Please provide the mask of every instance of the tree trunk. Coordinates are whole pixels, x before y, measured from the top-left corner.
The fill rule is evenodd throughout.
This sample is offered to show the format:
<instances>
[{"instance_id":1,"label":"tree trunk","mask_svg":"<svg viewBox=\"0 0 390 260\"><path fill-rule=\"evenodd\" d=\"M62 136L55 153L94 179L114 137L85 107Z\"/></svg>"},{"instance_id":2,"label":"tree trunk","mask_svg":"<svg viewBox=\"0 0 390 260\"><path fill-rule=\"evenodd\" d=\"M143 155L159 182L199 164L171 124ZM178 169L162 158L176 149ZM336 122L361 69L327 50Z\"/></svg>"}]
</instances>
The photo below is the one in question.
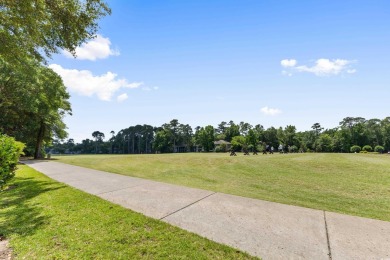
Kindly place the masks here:
<instances>
[{"instance_id":1,"label":"tree trunk","mask_svg":"<svg viewBox=\"0 0 390 260\"><path fill-rule=\"evenodd\" d=\"M45 126L43 122L44 121L41 121L39 131L37 137L35 148L34 159L38 159L43 157L42 156L41 152L43 140L45 133Z\"/></svg>"},{"instance_id":2,"label":"tree trunk","mask_svg":"<svg viewBox=\"0 0 390 260\"><path fill-rule=\"evenodd\" d=\"M130 135L126 136L128 137L127 150L129 155L130 153Z\"/></svg>"},{"instance_id":3,"label":"tree trunk","mask_svg":"<svg viewBox=\"0 0 390 260\"><path fill-rule=\"evenodd\" d=\"M134 134L133 132L132 141L132 154L134 154L135 147L134 142ZM130 152L129 151L129 153L130 153Z\"/></svg>"}]
</instances>

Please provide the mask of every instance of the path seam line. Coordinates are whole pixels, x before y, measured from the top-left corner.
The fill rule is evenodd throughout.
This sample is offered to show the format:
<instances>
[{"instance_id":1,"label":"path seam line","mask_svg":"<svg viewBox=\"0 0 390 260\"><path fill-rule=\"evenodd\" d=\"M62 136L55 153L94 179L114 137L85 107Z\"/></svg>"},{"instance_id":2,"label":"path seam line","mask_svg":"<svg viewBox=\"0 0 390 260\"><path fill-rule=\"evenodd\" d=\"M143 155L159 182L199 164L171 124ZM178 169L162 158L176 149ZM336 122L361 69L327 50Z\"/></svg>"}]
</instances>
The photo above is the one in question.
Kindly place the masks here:
<instances>
[{"instance_id":1,"label":"path seam line","mask_svg":"<svg viewBox=\"0 0 390 260\"><path fill-rule=\"evenodd\" d=\"M162 220L182 210L193 205L198 202L203 200L217 193L218 192L214 192L198 200L183 207L163 217L158 220Z\"/></svg>"},{"instance_id":2,"label":"path seam line","mask_svg":"<svg viewBox=\"0 0 390 260\"><path fill-rule=\"evenodd\" d=\"M331 248L330 244L330 240L329 235L327 222L326 217L326 211L323 211L324 215L325 228L326 232L327 243L328 249L328 255L330 260L332 260Z\"/></svg>"}]
</instances>

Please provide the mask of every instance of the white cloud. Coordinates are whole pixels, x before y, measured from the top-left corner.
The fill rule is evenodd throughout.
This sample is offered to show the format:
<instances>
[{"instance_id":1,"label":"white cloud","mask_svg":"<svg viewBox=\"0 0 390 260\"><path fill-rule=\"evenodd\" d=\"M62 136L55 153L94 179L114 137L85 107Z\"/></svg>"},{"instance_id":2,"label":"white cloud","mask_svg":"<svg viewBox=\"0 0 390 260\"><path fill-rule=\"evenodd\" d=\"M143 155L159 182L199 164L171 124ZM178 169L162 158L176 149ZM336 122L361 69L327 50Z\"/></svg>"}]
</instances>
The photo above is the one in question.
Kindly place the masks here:
<instances>
[{"instance_id":1,"label":"white cloud","mask_svg":"<svg viewBox=\"0 0 390 260\"><path fill-rule=\"evenodd\" d=\"M96 38L95 38L90 41L86 43L84 43L79 47L76 48L76 58L82 60L90 60L94 61L97 59L104 59L110 56L117 56L120 54L119 51L111 49L110 47L111 43L109 39L97 34ZM70 52L66 51L62 51L64 55L69 58L73 58L73 56Z\"/></svg>"},{"instance_id":2,"label":"white cloud","mask_svg":"<svg viewBox=\"0 0 390 260\"><path fill-rule=\"evenodd\" d=\"M283 59L285 60L281 60L281 65L284 67L294 67L297 63L298 62L294 59Z\"/></svg>"},{"instance_id":3,"label":"white cloud","mask_svg":"<svg viewBox=\"0 0 390 260\"><path fill-rule=\"evenodd\" d=\"M282 113L282 111L276 108L270 108L268 106L261 108L260 112L261 111L264 115L268 115L272 116Z\"/></svg>"},{"instance_id":4,"label":"white cloud","mask_svg":"<svg viewBox=\"0 0 390 260\"><path fill-rule=\"evenodd\" d=\"M352 61L351 61L340 59L331 60L327 59L318 59L315 63L315 65L311 67L305 66L298 66L295 68L299 71L304 72L308 72L313 73L318 76L333 75L337 75L348 70L348 65L352 63Z\"/></svg>"},{"instance_id":5,"label":"white cloud","mask_svg":"<svg viewBox=\"0 0 390 260\"><path fill-rule=\"evenodd\" d=\"M322 76L337 75L344 73L352 74L356 72L356 69L350 69L350 65L355 62L351 60L337 59L332 60L323 58L316 60L314 66L301 65L303 66L296 66L297 61L293 59L289 60L287 59L281 61L281 65L289 71L283 70L282 73L284 75L291 76L293 71L301 72L305 72L312 73L318 76Z\"/></svg>"},{"instance_id":6,"label":"white cloud","mask_svg":"<svg viewBox=\"0 0 390 260\"><path fill-rule=\"evenodd\" d=\"M118 102L122 102L126 100L127 98L128 100L128 96L125 92L124 94L120 94L122 95L117 96L117 100Z\"/></svg>"},{"instance_id":7,"label":"white cloud","mask_svg":"<svg viewBox=\"0 0 390 260\"><path fill-rule=\"evenodd\" d=\"M115 92L122 88L137 88L143 85L143 82L138 82L128 83L126 79L118 79L117 74L110 72L97 76L93 75L91 71L85 70L67 69L63 68L59 65L55 64L48 66L61 76L63 80L65 85L69 90L70 92L74 92L81 95L88 96L97 95L98 98L105 101L109 101Z\"/></svg>"}]
</instances>

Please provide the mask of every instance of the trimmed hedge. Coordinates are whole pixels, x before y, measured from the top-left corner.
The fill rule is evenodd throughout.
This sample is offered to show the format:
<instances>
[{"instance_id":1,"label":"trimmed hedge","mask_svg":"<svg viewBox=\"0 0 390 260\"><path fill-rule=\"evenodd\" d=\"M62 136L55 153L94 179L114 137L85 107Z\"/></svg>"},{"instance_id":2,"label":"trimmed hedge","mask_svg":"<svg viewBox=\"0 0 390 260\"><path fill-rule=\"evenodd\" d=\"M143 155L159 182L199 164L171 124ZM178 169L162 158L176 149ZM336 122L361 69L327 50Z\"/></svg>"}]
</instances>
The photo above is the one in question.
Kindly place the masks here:
<instances>
[{"instance_id":1,"label":"trimmed hedge","mask_svg":"<svg viewBox=\"0 0 390 260\"><path fill-rule=\"evenodd\" d=\"M23 154L23 150L25 146L23 143L15 141L15 139L11 137L4 135L0 134L0 190L4 188L5 184L14 177L19 157Z\"/></svg>"},{"instance_id":2,"label":"trimmed hedge","mask_svg":"<svg viewBox=\"0 0 390 260\"><path fill-rule=\"evenodd\" d=\"M361 151L361 147L357 145L355 145L351 147L350 150L352 153L359 153Z\"/></svg>"},{"instance_id":3,"label":"trimmed hedge","mask_svg":"<svg viewBox=\"0 0 390 260\"><path fill-rule=\"evenodd\" d=\"M370 145L365 145L364 147L363 145L362 151L372 152L373 149L372 148Z\"/></svg>"},{"instance_id":4,"label":"trimmed hedge","mask_svg":"<svg viewBox=\"0 0 390 260\"><path fill-rule=\"evenodd\" d=\"M383 153L384 151L384 147L382 146L377 145L379 146L375 146L374 151L379 153Z\"/></svg>"}]
</instances>

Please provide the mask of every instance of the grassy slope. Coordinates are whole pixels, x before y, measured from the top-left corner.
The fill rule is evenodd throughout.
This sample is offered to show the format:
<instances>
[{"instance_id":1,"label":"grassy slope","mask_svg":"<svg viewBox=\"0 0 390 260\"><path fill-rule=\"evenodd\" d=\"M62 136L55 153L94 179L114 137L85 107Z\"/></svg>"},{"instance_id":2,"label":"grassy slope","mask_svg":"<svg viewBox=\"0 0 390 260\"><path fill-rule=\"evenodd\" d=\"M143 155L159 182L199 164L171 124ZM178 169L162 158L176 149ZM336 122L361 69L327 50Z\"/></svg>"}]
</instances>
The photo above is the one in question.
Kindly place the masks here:
<instances>
[{"instance_id":1,"label":"grassy slope","mask_svg":"<svg viewBox=\"0 0 390 260\"><path fill-rule=\"evenodd\" d=\"M55 157L62 162L127 175L232 194L288 204L390 221L390 158L386 155L362 154L303 154L243 156L231 157L226 154L199 154L129 155L88 155Z\"/></svg>"},{"instance_id":2,"label":"grassy slope","mask_svg":"<svg viewBox=\"0 0 390 260\"><path fill-rule=\"evenodd\" d=\"M24 259L135 259L139 258L208 259L247 259L251 257L229 247L221 245L180 229L123 208L54 181L26 166L21 166L13 183L17 187L0 193L0 234L11 239L11 245L17 258Z\"/></svg>"}]
</instances>

